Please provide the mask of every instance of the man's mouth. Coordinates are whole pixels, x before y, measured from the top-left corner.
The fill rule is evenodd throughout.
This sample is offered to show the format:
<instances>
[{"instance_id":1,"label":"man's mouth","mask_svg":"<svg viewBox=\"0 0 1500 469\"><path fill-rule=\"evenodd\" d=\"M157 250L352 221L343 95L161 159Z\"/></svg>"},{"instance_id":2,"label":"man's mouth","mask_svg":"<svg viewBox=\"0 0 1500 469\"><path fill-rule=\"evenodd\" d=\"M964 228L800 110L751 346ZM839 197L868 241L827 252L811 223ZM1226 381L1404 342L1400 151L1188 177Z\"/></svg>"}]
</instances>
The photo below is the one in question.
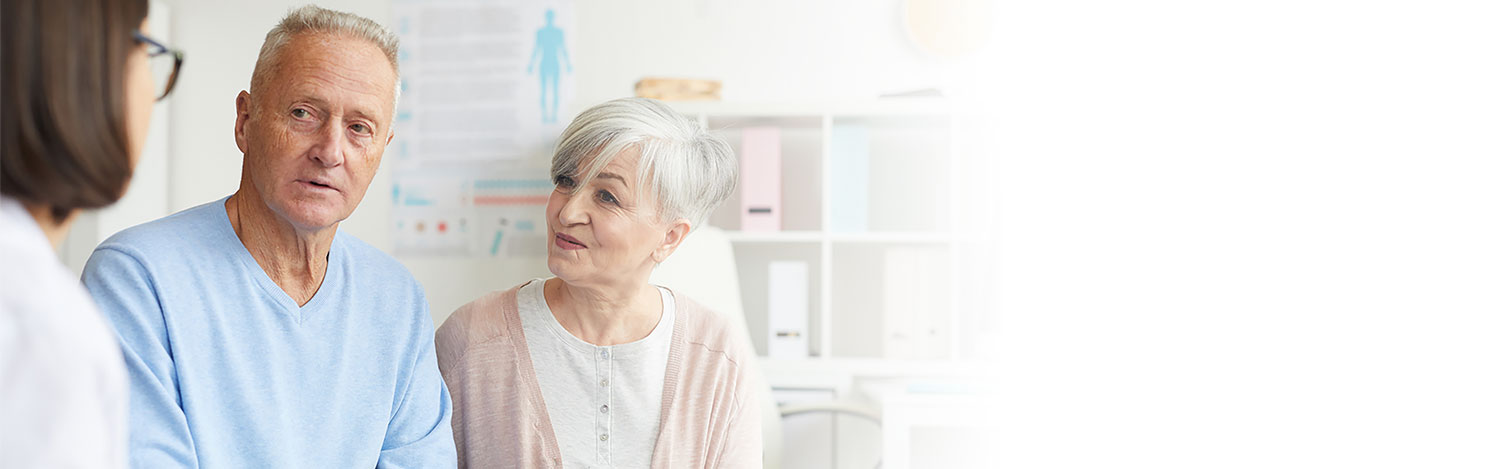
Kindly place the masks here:
<instances>
[{"instance_id":1,"label":"man's mouth","mask_svg":"<svg viewBox=\"0 0 1500 469\"><path fill-rule=\"evenodd\" d=\"M316 188L332 190L338 190L326 181L318 179L305 179L300 181L308 185L312 186Z\"/></svg>"}]
</instances>

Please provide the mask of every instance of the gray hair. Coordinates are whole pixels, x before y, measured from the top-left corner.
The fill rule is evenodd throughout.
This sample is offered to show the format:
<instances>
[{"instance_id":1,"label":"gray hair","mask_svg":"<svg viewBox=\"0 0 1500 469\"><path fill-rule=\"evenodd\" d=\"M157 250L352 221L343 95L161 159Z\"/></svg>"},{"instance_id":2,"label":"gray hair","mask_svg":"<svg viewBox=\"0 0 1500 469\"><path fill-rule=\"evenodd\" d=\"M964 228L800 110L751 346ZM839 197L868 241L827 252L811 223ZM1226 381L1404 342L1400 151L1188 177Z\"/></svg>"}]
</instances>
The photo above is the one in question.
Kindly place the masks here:
<instances>
[{"instance_id":1,"label":"gray hair","mask_svg":"<svg viewBox=\"0 0 1500 469\"><path fill-rule=\"evenodd\" d=\"M725 140L708 132L704 125L673 110L656 100L644 98L621 98L597 105L581 113L562 133L554 155L550 172L554 181L563 176L574 178L577 187L582 187L599 174L608 163L623 152L634 149L640 152L636 189L639 195L647 186L654 187L659 217L663 220L687 218L694 229L735 190L738 178L738 167L734 152Z\"/></svg>"},{"instance_id":2,"label":"gray hair","mask_svg":"<svg viewBox=\"0 0 1500 469\"><path fill-rule=\"evenodd\" d=\"M399 102L400 91L400 76L397 53L399 46L399 37L374 21L351 13L326 9L313 5L304 5L290 10L284 18L267 33L252 74L251 85L252 91L279 66L276 60L284 47L297 35L307 33L319 33L346 36L364 40L378 47L388 60L396 77L394 102Z\"/></svg>"}]
</instances>

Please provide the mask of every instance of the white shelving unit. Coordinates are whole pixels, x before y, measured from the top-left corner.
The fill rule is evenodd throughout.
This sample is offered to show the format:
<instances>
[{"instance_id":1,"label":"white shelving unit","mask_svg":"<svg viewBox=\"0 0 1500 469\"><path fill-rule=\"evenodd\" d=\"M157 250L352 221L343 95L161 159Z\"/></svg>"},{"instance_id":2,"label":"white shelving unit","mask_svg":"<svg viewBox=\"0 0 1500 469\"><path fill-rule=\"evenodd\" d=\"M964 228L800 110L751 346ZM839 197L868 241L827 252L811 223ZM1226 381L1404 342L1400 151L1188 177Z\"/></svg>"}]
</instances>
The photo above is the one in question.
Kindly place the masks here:
<instances>
[{"instance_id":1,"label":"white shelving unit","mask_svg":"<svg viewBox=\"0 0 1500 469\"><path fill-rule=\"evenodd\" d=\"M801 415L784 421L784 448L803 456L783 467L873 467L888 460L890 468L909 460L912 428L933 423L912 417L971 411L973 401L984 402L983 384L995 373L978 353L986 347L984 308L987 283L979 280L988 266L990 242L982 214L991 208L987 185L990 162L965 157L966 145L976 144L977 118L955 112L951 104L940 100L906 98L855 102L726 103L722 102L672 103L678 111L695 116L740 151L743 128L773 125L781 130L781 231L742 231L738 193L711 216L708 223L726 230L735 253L746 322L766 378L778 402L832 400L875 408L890 419L879 425L848 415ZM768 264L783 259L808 263L810 355L805 359L768 358ZM840 205L833 188L837 178L855 175L834 164L834 128L855 123L869 131L867 228L856 231L832 230ZM922 349L891 347L886 335L890 321L927 326L941 339ZM885 294L907 275L888 275L891 265L925 266L918 281L926 293L893 300ZM897 303L907 305L909 310L888 311ZM927 260L908 263L914 254ZM912 321L916 314L931 321Z\"/></svg>"},{"instance_id":2,"label":"white shelving unit","mask_svg":"<svg viewBox=\"0 0 1500 469\"><path fill-rule=\"evenodd\" d=\"M957 234L954 229L962 167L954 142L955 115L946 101L920 98L899 98L857 102L781 103L672 102L676 110L696 117L740 150L740 129L773 125L781 130L782 231L741 231L738 193L710 217L709 223L727 230L734 245L748 326L758 352L764 356L767 350L767 264L775 260L797 260L809 263L809 359L825 366L857 364L860 370L900 364L911 371L923 369L924 365L961 360L962 324L953 313L959 292L954 284ZM933 339L918 354L887 351L885 298L887 253L900 249L926 260L918 264L930 267L931 285L943 288L919 302L924 310L908 312L931 318ZM840 169L833 166L831 142L835 125L858 124L870 132L868 229L855 232L832 231L834 210L831 188ZM788 362L772 360L776 368L786 368Z\"/></svg>"}]
</instances>

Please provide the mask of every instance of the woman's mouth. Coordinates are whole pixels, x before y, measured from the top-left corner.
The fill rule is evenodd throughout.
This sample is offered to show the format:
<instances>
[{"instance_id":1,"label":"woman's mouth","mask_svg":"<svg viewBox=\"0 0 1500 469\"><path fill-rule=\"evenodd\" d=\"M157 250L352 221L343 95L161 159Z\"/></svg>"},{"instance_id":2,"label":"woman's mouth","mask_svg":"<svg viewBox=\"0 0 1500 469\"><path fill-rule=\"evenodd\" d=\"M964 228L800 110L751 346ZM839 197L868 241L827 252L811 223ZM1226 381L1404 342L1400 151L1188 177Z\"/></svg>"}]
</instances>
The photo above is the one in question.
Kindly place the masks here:
<instances>
[{"instance_id":1,"label":"woman's mouth","mask_svg":"<svg viewBox=\"0 0 1500 469\"><path fill-rule=\"evenodd\" d=\"M575 238L562 233L557 233L555 237L554 244L560 248L567 250L585 249L588 247Z\"/></svg>"}]
</instances>

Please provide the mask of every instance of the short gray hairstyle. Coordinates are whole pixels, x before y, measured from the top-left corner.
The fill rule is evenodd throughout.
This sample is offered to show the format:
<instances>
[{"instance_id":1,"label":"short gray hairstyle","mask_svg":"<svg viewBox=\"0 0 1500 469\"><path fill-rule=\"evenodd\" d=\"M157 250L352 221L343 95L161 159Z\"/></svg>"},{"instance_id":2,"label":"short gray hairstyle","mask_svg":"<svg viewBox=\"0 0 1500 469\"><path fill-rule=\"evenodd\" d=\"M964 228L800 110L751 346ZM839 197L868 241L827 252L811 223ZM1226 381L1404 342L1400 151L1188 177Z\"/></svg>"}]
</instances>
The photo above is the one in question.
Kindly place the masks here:
<instances>
[{"instance_id":1,"label":"short gray hairstyle","mask_svg":"<svg viewBox=\"0 0 1500 469\"><path fill-rule=\"evenodd\" d=\"M550 172L554 182L564 176L574 179L577 187L582 187L599 174L608 163L623 152L634 149L640 153L636 189L639 194L647 187L653 187L660 220L688 219L694 231L707 216L734 192L738 179L738 164L732 149L724 139L709 132L702 123L679 113L658 101L646 98L621 98L597 105L584 111L564 130L556 147Z\"/></svg>"},{"instance_id":2,"label":"short gray hairstyle","mask_svg":"<svg viewBox=\"0 0 1500 469\"><path fill-rule=\"evenodd\" d=\"M297 35L307 33L319 33L351 37L367 41L379 48L388 60L396 77L394 101L399 102L400 91L400 75L398 61L399 37L374 21L351 13L326 9L313 5L305 5L290 10L284 18L267 33L252 74L251 87L253 92L279 66L277 60L281 51Z\"/></svg>"}]
</instances>

